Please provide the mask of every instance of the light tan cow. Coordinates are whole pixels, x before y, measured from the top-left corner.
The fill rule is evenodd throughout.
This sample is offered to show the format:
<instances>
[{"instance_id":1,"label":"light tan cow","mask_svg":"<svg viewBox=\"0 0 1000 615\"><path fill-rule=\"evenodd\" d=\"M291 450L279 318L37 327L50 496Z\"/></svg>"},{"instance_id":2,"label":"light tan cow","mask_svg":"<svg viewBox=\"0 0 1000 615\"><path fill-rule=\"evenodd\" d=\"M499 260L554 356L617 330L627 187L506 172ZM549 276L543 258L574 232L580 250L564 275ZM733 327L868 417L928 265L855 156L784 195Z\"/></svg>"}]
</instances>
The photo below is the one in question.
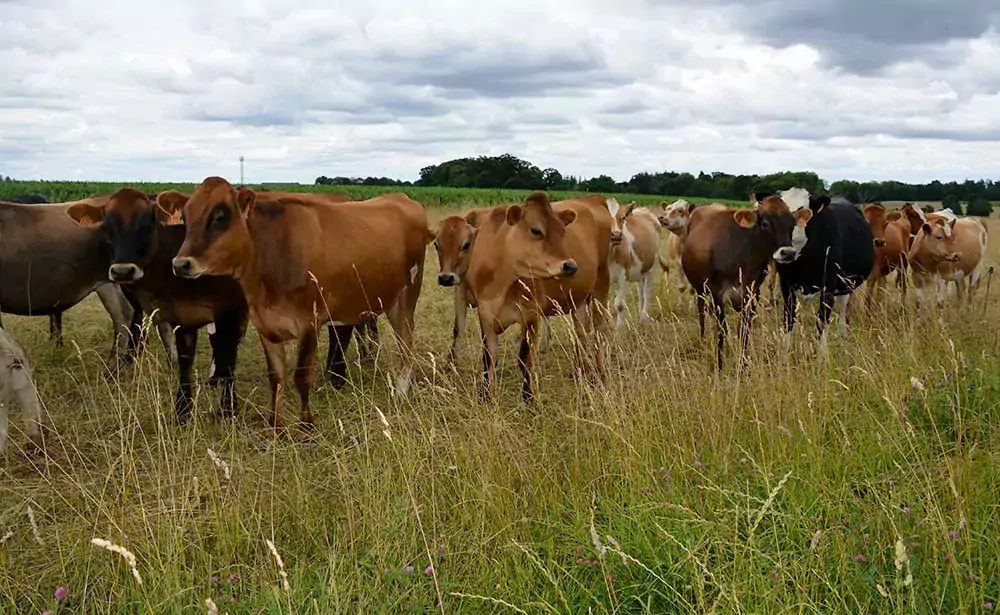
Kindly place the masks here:
<instances>
[{"instance_id":1,"label":"light tan cow","mask_svg":"<svg viewBox=\"0 0 1000 615\"><path fill-rule=\"evenodd\" d=\"M685 294L687 294L690 308L694 308L695 291L684 275L680 266L684 242L688 233L688 227L692 214L696 208L696 204L680 199L669 205L665 202L661 202L661 213L659 217L660 224L669 231L667 238L667 257L664 263L661 259L661 265L668 279L670 266L674 265L680 276L676 287L678 292L677 303L677 308L681 307Z\"/></svg>"},{"instance_id":2,"label":"light tan cow","mask_svg":"<svg viewBox=\"0 0 1000 615\"><path fill-rule=\"evenodd\" d=\"M604 197L596 195L563 201L553 206L544 192L533 192L522 204L496 208L481 221L471 253L466 281L477 303L484 344L484 378L488 393L494 393L495 365L499 335L513 324L521 324L519 364L523 376L522 395L526 402L534 400L530 371L533 364L535 332L540 319L560 314L571 313L576 334L576 369L590 372L603 384L603 339L607 332L607 300L610 284L608 261L612 231L612 220ZM592 322L597 331L592 356L588 359L591 336L588 330Z\"/></svg>"},{"instance_id":3,"label":"light tan cow","mask_svg":"<svg viewBox=\"0 0 1000 615\"><path fill-rule=\"evenodd\" d=\"M908 260L912 269L913 281L919 304L924 305L926 288L936 283L938 306L945 300L948 282L956 282L960 304L964 300L968 290L969 302L980 283L988 241L988 232L984 222L980 219L971 217L957 218L949 208L933 213L924 215L924 221L909 250Z\"/></svg>"},{"instance_id":4,"label":"light tan cow","mask_svg":"<svg viewBox=\"0 0 1000 615\"><path fill-rule=\"evenodd\" d=\"M246 187L237 191L223 178L210 176L198 186L184 207L185 239L172 263L176 276L195 278L204 275L232 275L244 290L253 324L258 330L266 355L272 394L272 424L276 430L284 427L285 385L285 343L295 339L300 345L294 381L302 403L301 416L303 427L309 430L314 422L308 403L317 349L317 327L331 321L338 325L357 325L385 312L396 335L405 367L396 384L400 395L409 391L413 375L412 339L414 310L420 292L426 247L431 238L423 206L401 193L386 194L361 202L331 203L310 195L259 197Z\"/></svg>"},{"instance_id":5,"label":"light tan cow","mask_svg":"<svg viewBox=\"0 0 1000 615\"><path fill-rule=\"evenodd\" d=\"M30 440L32 452L40 452L44 450L42 433L43 417L37 391L34 385L29 365L23 351L8 332L0 327L0 457L5 456L8 427L8 413L11 402L16 401L22 413L26 432Z\"/></svg>"},{"instance_id":6,"label":"light tan cow","mask_svg":"<svg viewBox=\"0 0 1000 615\"><path fill-rule=\"evenodd\" d=\"M635 282L638 288L639 308L639 321L650 322L649 309L655 279L654 272L656 267L660 262L659 255L660 223L656 215L646 208L638 208L634 200L623 208L616 199L608 198L606 202L613 221L612 246L609 255L609 272L613 283L617 283L618 289L614 304L617 315L617 326L624 324L624 313L627 307L626 300L629 282ZM619 235L621 240L614 241Z\"/></svg>"}]
</instances>

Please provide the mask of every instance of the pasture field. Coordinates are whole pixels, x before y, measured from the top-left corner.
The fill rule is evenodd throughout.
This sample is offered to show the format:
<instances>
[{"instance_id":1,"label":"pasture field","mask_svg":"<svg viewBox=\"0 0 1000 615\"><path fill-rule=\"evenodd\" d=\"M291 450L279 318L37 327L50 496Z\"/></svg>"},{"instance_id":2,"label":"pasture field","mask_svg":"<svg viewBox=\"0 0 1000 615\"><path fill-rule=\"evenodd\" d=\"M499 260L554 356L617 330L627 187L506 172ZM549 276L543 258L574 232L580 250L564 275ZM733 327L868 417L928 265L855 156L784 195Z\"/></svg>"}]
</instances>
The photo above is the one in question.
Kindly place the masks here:
<instances>
[{"instance_id":1,"label":"pasture field","mask_svg":"<svg viewBox=\"0 0 1000 615\"><path fill-rule=\"evenodd\" d=\"M178 428L172 412L176 378L154 333L133 369L111 378L101 364L110 344L110 321L94 296L64 314L65 348L48 341L47 318L4 317L5 325L26 349L51 426L46 459L27 458L19 413L12 412L8 457L0 473L0 613L206 613L211 598L221 613L554 613L563 614L764 613L984 613L993 609L1000 594L1000 363L1000 289L981 289L974 305L918 316L912 297L901 307L895 294L871 311L858 309L848 338L831 337L830 364L816 360L815 305L803 309L788 353L775 306L762 307L745 367L737 370L731 335L725 373L715 374L713 331L701 342L694 309L676 302L678 270L657 281L652 324L635 324L635 289L630 290L631 324L614 331L609 350L607 389L595 389L571 379L571 330L565 319L554 319L550 350L536 362L537 407L522 405L513 332L502 338L496 403L480 400L480 345L474 312L454 372L445 365L452 324L452 291L436 286L436 255L430 245L416 320L417 384L405 400L388 393L395 347L383 318L377 367L351 365L352 384L337 392L320 380L312 398L318 425L310 441L272 440L264 429L270 400L262 352L252 325L241 347L237 386L244 408L234 421L215 419L219 391L207 388L208 339L202 334L196 380L200 384L193 423ZM90 543L103 538L134 553L137 578L123 557ZM990 220L989 266L1000 262L1000 225ZM297 394L289 391L289 415L297 417ZM433 224L450 210L432 208Z\"/></svg>"},{"instance_id":2,"label":"pasture field","mask_svg":"<svg viewBox=\"0 0 1000 615\"><path fill-rule=\"evenodd\" d=\"M426 207L475 207L520 202L532 191L526 190L407 186L319 186L303 184L271 184L263 185L250 183L250 188L302 192L342 192L356 199L365 199L388 192L403 192ZM146 183L140 182L128 184L103 182L37 181L0 181L0 200L22 194L43 194L52 202L60 202L76 200L99 194L112 193L124 184L150 193L173 189L188 193L193 191L197 184L169 183ZM680 197L632 194L614 194L622 204L634 200L641 205L657 205L663 201L672 202ZM587 191L550 191L552 201L587 195ZM743 205L743 202L694 197L683 197L690 202L701 203L721 202L731 205Z\"/></svg>"}]
</instances>

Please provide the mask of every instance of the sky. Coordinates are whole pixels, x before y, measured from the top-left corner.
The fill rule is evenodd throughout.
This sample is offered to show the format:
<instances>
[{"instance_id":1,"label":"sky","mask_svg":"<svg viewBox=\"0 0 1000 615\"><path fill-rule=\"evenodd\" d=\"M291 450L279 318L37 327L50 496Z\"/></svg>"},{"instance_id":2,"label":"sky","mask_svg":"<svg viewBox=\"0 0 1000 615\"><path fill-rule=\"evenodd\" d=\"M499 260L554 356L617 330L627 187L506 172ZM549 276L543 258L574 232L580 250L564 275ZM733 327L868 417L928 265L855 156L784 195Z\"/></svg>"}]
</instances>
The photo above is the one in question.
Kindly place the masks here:
<instances>
[{"instance_id":1,"label":"sky","mask_svg":"<svg viewBox=\"0 0 1000 615\"><path fill-rule=\"evenodd\" d=\"M247 182L311 182L318 176L386 176L415 181L421 167L459 157L508 153L568 175L590 177L605 173L622 182L639 171L761 173L809 169L828 179L924 181L1000 177L1000 2L993 0L353 0L0 0L0 174L22 179L198 182L211 174L239 180L239 155L245 156Z\"/></svg>"}]
</instances>

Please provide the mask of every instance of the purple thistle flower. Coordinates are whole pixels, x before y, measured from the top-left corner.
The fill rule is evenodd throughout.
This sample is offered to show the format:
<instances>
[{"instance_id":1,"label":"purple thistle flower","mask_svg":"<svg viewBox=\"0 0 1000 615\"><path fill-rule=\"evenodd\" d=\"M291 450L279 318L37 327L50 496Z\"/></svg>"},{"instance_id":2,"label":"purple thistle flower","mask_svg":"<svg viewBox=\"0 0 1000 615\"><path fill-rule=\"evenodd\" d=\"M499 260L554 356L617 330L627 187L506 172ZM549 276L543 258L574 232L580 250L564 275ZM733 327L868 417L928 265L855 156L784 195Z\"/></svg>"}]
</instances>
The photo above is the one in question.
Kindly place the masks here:
<instances>
[{"instance_id":1,"label":"purple thistle flower","mask_svg":"<svg viewBox=\"0 0 1000 615\"><path fill-rule=\"evenodd\" d=\"M216 584L217 584L220 582L220 578L217 576L212 576L211 579L211 583Z\"/></svg>"},{"instance_id":2,"label":"purple thistle flower","mask_svg":"<svg viewBox=\"0 0 1000 615\"><path fill-rule=\"evenodd\" d=\"M434 571L433 565L428 565L424 570L424 574L430 576Z\"/></svg>"},{"instance_id":3,"label":"purple thistle flower","mask_svg":"<svg viewBox=\"0 0 1000 615\"><path fill-rule=\"evenodd\" d=\"M52 612L47 610L40 615L52 615Z\"/></svg>"},{"instance_id":4,"label":"purple thistle flower","mask_svg":"<svg viewBox=\"0 0 1000 615\"><path fill-rule=\"evenodd\" d=\"M58 601L62 601L67 597L68 593L68 589L64 586L59 586L55 591L54 597Z\"/></svg>"},{"instance_id":5,"label":"purple thistle flower","mask_svg":"<svg viewBox=\"0 0 1000 615\"><path fill-rule=\"evenodd\" d=\"M958 535L957 531L955 530L950 530L948 533L948 537L952 540L956 540Z\"/></svg>"},{"instance_id":6,"label":"purple thistle flower","mask_svg":"<svg viewBox=\"0 0 1000 615\"><path fill-rule=\"evenodd\" d=\"M866 559L864 555L860 553L858 553L854 556L854 560L859 563L863 563L867 560Z\"/></svg>"},{"instance_id":7,"label":"purple thistle flower","mask_svg":"<svg viewBox=\"0 0 1000 615\"><path fill-rule=\"evenodd\" d=\"M704 467L704 463L698 460L695 460L692 465L696 469L700 469L700 468Z\"/></svg>"},{"instance_id":8,"label":"purple thistle flower","mask_svg":"<svg viewBox=\"0 0 1000 615\"><path fill-rule=\"evenodd\" d=\"M947 564L948 563L951 561L951 555L950 553L946 553L944 556L944 560Z\"/></svg>"},{"instance_id":9,"label":"purple thistle flower","mask_svg":"<svg viewBox=\"0 0 1000 615\"><path fill-rule=\"evenodd\" d=\"M992 611L994 607L994 603L990 601L986 601L985 603L984 601L984 609L990 611Z\"/></svg>"},{"instance_id":10,"label":"purple thistle flower","mask_svg":"<svg viewBox=\"0 0 1000 615\"><path fill-rule=\"evenodd\" d=\"M406 565L404 569L407 573L411 573L414 572L414 566L412 565Z\"/></svg>"},{"instance_id":11,"label":"purple thistle flower","mask_svg":"<svg viewBox=\"0 0 1000 615\"><path fill-rule=\"evenodd\" d=\"M576 547L576 552L578 555L582 555L584 548L582 545L580 545Z\"/></svg>"},{"instance_id":12,"label":"purple thistle flower","mask_svg":"<svg viewBox=\"0 0 1000 615\"><path fill-rule=\"evenodd\" d=\"M234 574L230 574L227 579L229 584L232 584L236 582L237 578Z\"/></svg>"},{"instance_id":13,"label":"purple thistle flower","mask_svg":"<svg viewBox=\"0 0 1000 615\"><path fill-rule=\"evenodd\" d=\"M907 506L903 508L904 515L905 514L909 515L912 513L912 509L909 507Z\"/></svg>"},{"instance_id":14,"label":"purple thistle flower","mask_svg":"<svg viewBox=\"0 0 1000 615\"><path fill-rule=\"evenodd\" d=\"M584 563L584 561L583 559L578 557L576 560L576 564L580 565Z\"/></svg>"},{"instance_id":15,"label":"purple thistle flower","mask_svg":"<svg viewBox=\"0 0 1000 615\"><path fill-rule=\"evenodd\" d=\"M237 601L235 597L231 597L230 600L230 604L234 605L237 604Z\"/></svg>"}]
</instances>

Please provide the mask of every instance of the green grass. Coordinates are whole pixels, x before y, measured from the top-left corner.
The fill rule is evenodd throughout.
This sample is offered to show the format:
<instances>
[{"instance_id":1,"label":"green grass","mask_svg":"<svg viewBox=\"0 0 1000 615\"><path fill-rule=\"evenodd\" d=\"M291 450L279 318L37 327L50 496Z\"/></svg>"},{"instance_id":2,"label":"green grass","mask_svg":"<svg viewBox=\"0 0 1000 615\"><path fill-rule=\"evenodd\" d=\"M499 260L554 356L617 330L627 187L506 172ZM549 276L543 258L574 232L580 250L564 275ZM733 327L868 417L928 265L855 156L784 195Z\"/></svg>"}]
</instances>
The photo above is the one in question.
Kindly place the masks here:
<instances>
[{"instance_id":1,"label":"green grass","mask_svg":"<svg viewBox=\"0 0 1000 615\"><path fill-rule=\"evenodd\" d=\"M357 199L366 199L387 192L403 192L426 207L473 207L520 202L529 194L530 190L486 189L439 187L318 186L297 184L268 184L266 189L299 192L341 192ZM189 193L195 189L196 184L174 183L122 183L55 181L0 181L0 200L23 194L42 194L52 202L62 202L76 200L100 194L108 194L125 185L152 192L174 189ZM642 205L657 205L663 201L672 202L680 197L630 194L614 194L623 204L633 200ZM586 191L554 191L549 194L555 200L588 195ZM693 197L685 197L689 202L702 203L721 202L732 205L743 205L743 202ZM254 188L261 188L261 185L249 184Z\"/></svg>"},{"instance_id":2,"label":"green grass","mask_svg":"<svg viewBox=\"0 0 1000 615\"><path fill-rule=\"evenodd\" d=\"M923 613L981 613L1000 593L1000 546L998 453L1000 312L994 288L988 305L943 310L944 324L894 300L868 314L859 310L848 339L831 338L831 364L816 360L815 306L801 311L790 354L785 353L776 309L767 305L755 325L748 370L715 375L713 341L699 341L694 311L676 304L676 271L656 283L655 323L618 328L609 351L607 391L598 391L570 379L571 335L565 320L553 320L552 348L537 362L538 407L521 405L513 334L505 335L496 404L479 401L479 341L473 312L455 374L444 366L451 330L451 293L435 285L436 261L430 249L415 331L419 382L405 401L388 394L395 348L384 322L378 368L351 366L352 386L337 392L322 384L313 395L318 430L311 442L274 441L264 432L269 396L261 348L252 329L241 347L237 388L245 406L235 422L213 419L219 392L201 385L193 425L175 427L172 406L175 377L155 336L133 371L115 379L102 374L111 324L94 296L65 314L66 348L49 343L46 318L3 317L5 325L26 349L53 429L44 461L26 458L18 413L12 413L10 448L0 481L0 536L12 532L0 548L0 613L206 613L205 598L213 597L221 613ZM143 584L136 583L122 557L89 544L97 536L134 552ZM272 540L289 575L287 595L266 540ZM207 340L202 336L197 381L207 380ZM210 458L209 447L230 467L229 481ZM66 586L70 595L57 611L52 593ZM43 545L35 540L26 511L31 506ZM896 565L896 543L901 540L907 556ZM923 393L911 389L911 376L925 384ZM591 530L608 549L601 558Z\"/></svg>"}]
</instances>

